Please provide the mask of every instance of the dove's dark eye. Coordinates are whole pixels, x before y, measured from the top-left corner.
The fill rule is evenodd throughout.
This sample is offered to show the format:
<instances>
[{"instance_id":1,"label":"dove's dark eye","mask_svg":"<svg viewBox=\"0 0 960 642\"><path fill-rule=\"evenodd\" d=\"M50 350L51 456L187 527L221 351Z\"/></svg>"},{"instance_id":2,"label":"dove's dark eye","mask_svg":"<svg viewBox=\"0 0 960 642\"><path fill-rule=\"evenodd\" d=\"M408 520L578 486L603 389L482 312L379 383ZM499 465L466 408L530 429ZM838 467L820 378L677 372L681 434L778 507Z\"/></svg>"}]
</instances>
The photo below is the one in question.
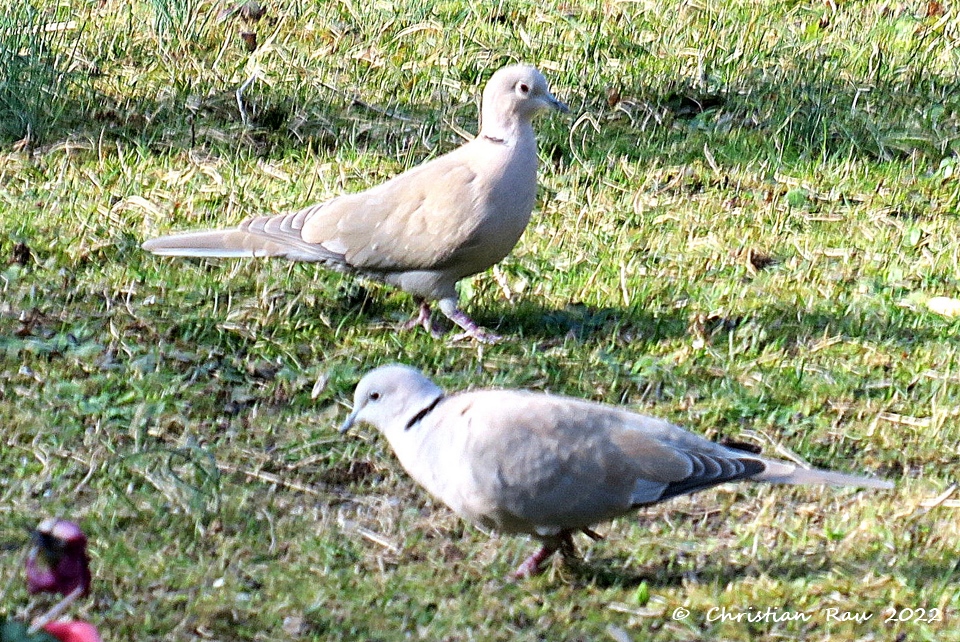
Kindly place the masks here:
<instances>
[{"instance_id":1,"label":"dove's dark eye","mask_svg":"<svg viewBox=\"0 0 960 642\"><path fill-rule=\"evenodd\" d=\"M527 83L520 83L518 84L518 88L521 93L525 94L529 93L530 89L529 85L525 84Z\"/></svg>"},{"instance_id":2,"label":"dove's dark eye","mask_svg":"<svg viewBox=\"0 0 960 642\"><path fill-rule=\"evenodd\" d=\"M376 401L380 399L381 395L378 391L374 391L370 393L368 397L370 401Z\"/></svg>"}]
</instances>

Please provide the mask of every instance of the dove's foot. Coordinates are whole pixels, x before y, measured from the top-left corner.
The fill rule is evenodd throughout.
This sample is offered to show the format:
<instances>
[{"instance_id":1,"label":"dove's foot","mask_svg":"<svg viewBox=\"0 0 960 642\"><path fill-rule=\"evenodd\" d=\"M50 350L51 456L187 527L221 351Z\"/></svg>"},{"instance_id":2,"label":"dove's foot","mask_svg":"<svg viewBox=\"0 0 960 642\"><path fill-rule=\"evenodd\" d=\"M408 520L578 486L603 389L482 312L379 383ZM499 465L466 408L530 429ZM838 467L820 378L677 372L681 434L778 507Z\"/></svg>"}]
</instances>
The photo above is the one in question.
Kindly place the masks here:
<instances>
[{"instance_id":1,"label":"dove's foot","mask_svg":"<svg viewBox=\"0 0 960 642\"><path fill-rule=\"evenodd\" d=\"M574 559L578 557L576 547L573 541L573 531L566 530L562 532L559 537L561 538L560 541L559 550L564 559ZM589 536L592 537L589 533L597 534L589 529L584 529L583 532Z\"/></svg>"},{"instance_id":2,"label":"dove's foot","mask_svg":"<svg viewBox=\"0 0 960 642\"><path fill-rule=\"evenodd\" d=\"M536 552L523 561L509 577L514 580L521 580L539 574L543 572L543 563L551 557L560 547L560 545L549 545L545 544Z\"/></svg>"},{"instance_id":3,"label":"dove's foot","mask_svg":"<svg viewBox=\"0 0 960 642\"><path fill-rule=\"evenodd\" d=\"M573 531L562 531L555 539L546 543L536 552L527 558L509 577L515 580L524 579L543 572L543 564L558 550L565 559L577 558L577 552L573 540ZM581 529L585 534L594 539L601 538L598 534L589 529Z\"/></svg>"},{"instance_id":4,"label":"dove's foot","mask_svg":"<svg viewBox=\"0 0 960 642\"><path fill-rule=\"evenodd\" d=\"M494 344L501 341L503 337L483 329L478 325L465 313L458 308L454 308L451 312L443 312L457 325L464 331L452 337L453 342L466 338L471 338L482 343L489 344Z\"/></svg>"},{"instance_id":5,"label":"dove's foot","mask_svg":"<svg viewBox=\"0 0 960 642\"><path fill-rule=\"evenodd\" d=\"M411 330L419 326L424 328L433 338L438 339L443 336L444 330L438 326L433 322L431 306L425 299L418 299L419 305L419 311L417 315L406 322L400 327L404 330Z\"/></svg>"},{"instance_id":6,"label":"dove's foot","mask_svg":"<svg viewBox=\"0 0 960 642\"><path fill-rule=\"evenodd\" d=\"M599 541L604 539L604 537L595 531L589 528L582 528L581 532L591 539L595 541Z\"/></svg>"}]
</instances>

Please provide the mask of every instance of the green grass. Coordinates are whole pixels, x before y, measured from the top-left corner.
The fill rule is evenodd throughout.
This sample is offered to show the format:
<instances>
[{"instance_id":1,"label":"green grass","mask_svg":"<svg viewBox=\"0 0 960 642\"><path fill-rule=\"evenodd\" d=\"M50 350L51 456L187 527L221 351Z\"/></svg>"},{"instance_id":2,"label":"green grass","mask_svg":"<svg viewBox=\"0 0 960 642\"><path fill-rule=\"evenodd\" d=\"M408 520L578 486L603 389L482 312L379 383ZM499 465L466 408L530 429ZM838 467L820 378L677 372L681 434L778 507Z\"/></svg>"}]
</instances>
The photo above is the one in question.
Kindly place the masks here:
<instances>
[{"instance_id":1,"label":"green grass","mask_svg":"<svg viewBox=\"0 0 960 642\"><path fill-rule=\"evenodd\" d=\"M927 3L678 2L568 3L276 2L258 23L218 19L218 3L65 2L30 24L76 19L78 26L32 52L20 45L16 64L44 61L47 76L27 81L31 96L56 87L56 111L16 111L41 123L23 144L23 121L4 114L0 160L0 526L0 609L13 613L29 601L19 575L24 531L50 513L74 516L90 535L96 587L77 611L100 627L105 639L522 640L958 640L958 497L936 508L922 505L956 483L960 457L960 322L926 310L925 297L960 297L960 85L957 13L927 16ZM371 429L342 439L336 432L360 375L392 360L417 365L450 389L487 386L528 387L613 403L670 419L713 438L756 439L771 453L783 447L820 466L896 480L895 493L740 485L703 493L604 526L605 541L583 544L583 561L516 585L502 580L534 544L480 533L417 488ZM527 235L498 269L461 284L466 307L479 322L512 339L494 347L450 343L396 330L415 308L408 296L308 266L266 261L204 262L158 259L138 249L143 239L172 230L224 225L370 186L461 143L457 130L475 131L477 96L493 69L517 59L537 63L574 115L539 121L542 164L540 201ZM724 606L728 612L805 612L810 621L712 621ZM939 609L938 621L884 622L891 609ZM255 126L241 124L234 91L255 73L244 100ZM828 621L828 608L873 614L865 623ZM248 54L237 33L255 30L261 47ZM43 84L65 70L72 82ZM3 29L19 4L7 3Z\"/></svg>"},{"instance_id":2,"label":"green grass","mask_svg":"<svg viewBox=\"0 0 960 642\"><path fill-rule=\"evenodd\" d=\"M29 2L4 3L0 16L0 140L24 139L28 142L49 134L58 126L70 124L71 105L84 102L88 97L88 80L99 71L79 52L79 41L88 25L83 19L86 12L78 5L79 15L60 6L44 9Z\"/></svg>"}]
</instances>

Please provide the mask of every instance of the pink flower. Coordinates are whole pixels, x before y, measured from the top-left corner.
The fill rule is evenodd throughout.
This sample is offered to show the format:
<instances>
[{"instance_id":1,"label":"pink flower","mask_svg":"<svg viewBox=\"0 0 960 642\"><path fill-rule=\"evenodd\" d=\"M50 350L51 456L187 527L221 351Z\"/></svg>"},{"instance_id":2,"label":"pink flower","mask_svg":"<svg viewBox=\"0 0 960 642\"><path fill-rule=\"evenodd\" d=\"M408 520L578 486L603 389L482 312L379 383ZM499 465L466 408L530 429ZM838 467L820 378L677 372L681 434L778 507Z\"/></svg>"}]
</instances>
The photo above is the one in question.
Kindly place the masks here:
<instances>
[{"instance_id":1,"label":"pink flower","mask_svg":"<svg viewBox=\"0 0 960 642\"><path fill-rule=\"evenodd\" d=\"M43 626L43 630L62 642L103 642L96 628L92 625L86 622L80 621L57 621L50 622Z\"/></svg>"},{"instance_id":2,"label":"pink flower","mask_svg":"<svg viewBox=\"0 0 960 642\"><path fill-rule=\"evenodd\" d=\"M76 523L58 518L52 518L42 521L33 534L34 543L29 553L25 566L29 593L48 592L68 595L79 588L81 596L89 591L91 579L86 548L87 538Z\"/></svg>"}]
</instances>

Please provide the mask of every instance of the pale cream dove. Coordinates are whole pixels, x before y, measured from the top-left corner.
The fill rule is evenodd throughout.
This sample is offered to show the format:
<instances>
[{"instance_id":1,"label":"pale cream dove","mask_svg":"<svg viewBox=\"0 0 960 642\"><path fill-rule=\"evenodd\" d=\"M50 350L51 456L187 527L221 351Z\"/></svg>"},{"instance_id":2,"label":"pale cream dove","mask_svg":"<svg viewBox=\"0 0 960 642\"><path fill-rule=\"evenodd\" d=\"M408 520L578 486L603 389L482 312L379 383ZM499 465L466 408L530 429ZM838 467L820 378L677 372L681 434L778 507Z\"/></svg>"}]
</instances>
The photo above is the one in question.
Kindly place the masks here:
<instances>
[{"instance_id":1,"label":"pale cream dove","mask_svg":"<svg viewBox=\"0 0 960 642\"><path fill-rule=\"evenodd\" d=\"M543 110L569 111L552 95L542 74L533 66L517 65L501 68L490 79L483 92L480 131L475 139L440 157L409 170L380 185L359 193L344 195L288 214L248 219L237 228L182 233L148 240L142 248L159 255L202 257L280 257L300 261L319 262L332 269L384 282L410 293L420 304L419 314L408 326L422 325L436 337L439 333L431 319L430 301L438 301L440 310L468 335L486 343L500 338L480 328L458 306L457 281L495 265L513 249L528 223L537 193L537 146L531 118Z\"/></svg>"},{"instance_id":2,"label":"pale cream dove","mask_svg":"<svg viewBox=\"0 0 960 642\"><path fill-rule=\"evenodd\" d=\"M712 442L665 421L613 407L567 397L520 390L478 390L447 395L421 372L401 364L377 368L363 377L356 389L353 410L343 425L341 433L360 421L371 424L384 434L406 471L421 485L464 518L483 527L507 533L532 535L543 547L523 562L513 574L515 578L535 574L555 551L574 554L572 535L579 531L596 538L591 526L643 507L730 481L746 480L788 484L825 484L890 489L894 485L884 480L813 469Z\"/></svg>"}]
</instances>

